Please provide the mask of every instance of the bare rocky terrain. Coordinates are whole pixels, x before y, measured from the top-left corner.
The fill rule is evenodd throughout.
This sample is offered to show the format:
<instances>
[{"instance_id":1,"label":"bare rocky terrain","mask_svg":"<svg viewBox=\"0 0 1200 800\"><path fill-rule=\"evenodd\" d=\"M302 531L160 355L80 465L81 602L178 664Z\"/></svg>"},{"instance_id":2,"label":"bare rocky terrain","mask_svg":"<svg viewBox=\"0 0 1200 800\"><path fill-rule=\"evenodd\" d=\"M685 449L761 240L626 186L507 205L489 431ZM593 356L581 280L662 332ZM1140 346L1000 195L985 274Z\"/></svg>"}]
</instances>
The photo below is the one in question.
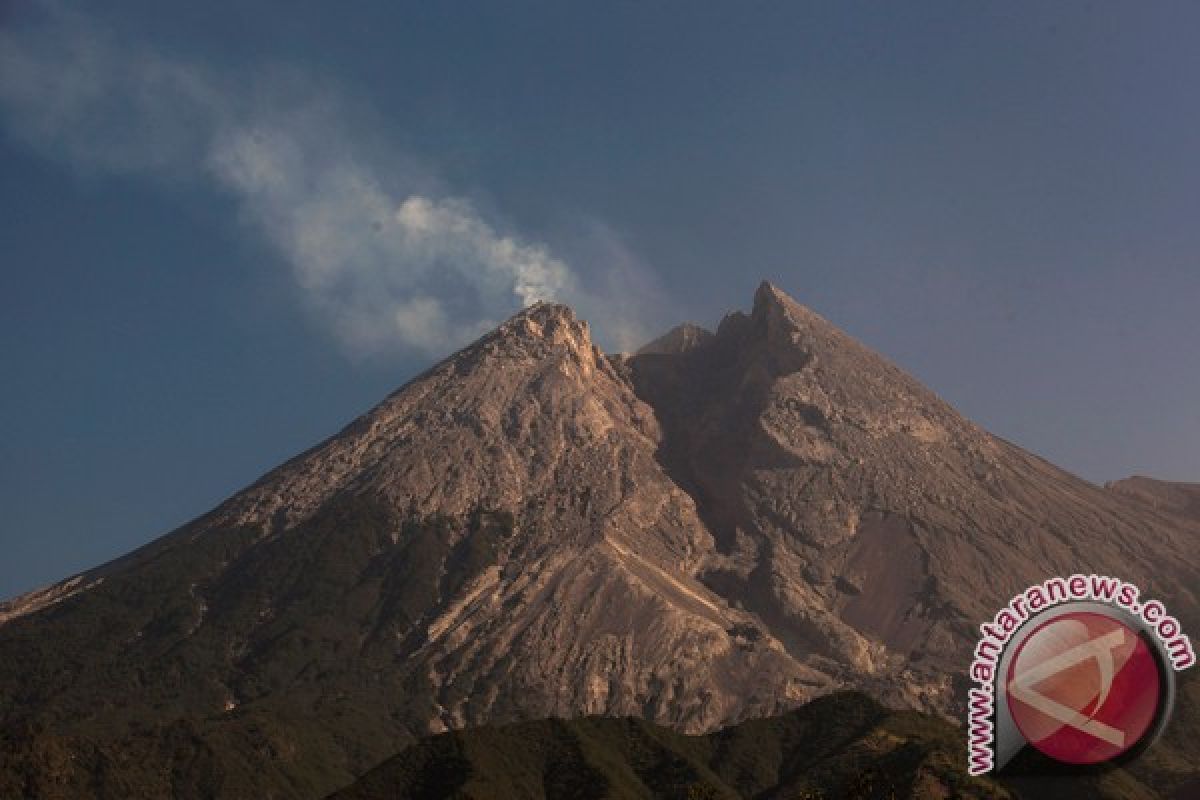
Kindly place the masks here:
<instances>
[{"instance_id":1,"label":"bare rocky terrain","mask_svg":"<svg viewBox=\"0 0 1200 800\"><path fill-rule=\"evenodd\" d=\"M631 355L607 356L592 343L587 325L563 305L536 305L413 380L332 438L295 458L196 521L109 565L0 606L0 719L10 738L0 744L0 790L44 796L212 796L313 797L334 790L421 736L487 723L581 715L636 716L691 734L786 711L839 688L858 688L894 707L957 714L977 627L1019 590L1054 574L1093 571L1122 576L1165 601L1186 626L1200 631L1200 520L1145 492L1094 486L982 430L896 367L767 283L748 312L728 314L714 334L686 325ZM1187 774L1169 759L1167 774Z\"/></svg>"},{"instance_id":2,"label":"bare rocky terrain","mask_svg":"<svg viewBox=\"0 0 1200 800\"><path fill-rule=\"evenodd\" d=\"M1107 489L1138 501L1158 511L1180 515L1200 522L1200 484L1162 481L1142 476L1134 476L1129 478L1105 484Z\"/></svg>"}]
</instances>

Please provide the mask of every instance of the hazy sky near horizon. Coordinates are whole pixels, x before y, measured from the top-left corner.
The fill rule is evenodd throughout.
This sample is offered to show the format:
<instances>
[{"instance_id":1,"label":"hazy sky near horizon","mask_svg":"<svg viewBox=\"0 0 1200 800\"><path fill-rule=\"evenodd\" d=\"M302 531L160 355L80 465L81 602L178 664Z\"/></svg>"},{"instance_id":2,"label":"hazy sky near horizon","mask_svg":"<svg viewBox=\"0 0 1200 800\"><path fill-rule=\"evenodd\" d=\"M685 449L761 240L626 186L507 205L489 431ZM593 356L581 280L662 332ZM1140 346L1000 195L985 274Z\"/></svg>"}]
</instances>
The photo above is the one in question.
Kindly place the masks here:
<instances>
[{"instance_id":1,"label":"hazy sky near horizon","mask_svg":"<svg viewBox=\"0 0 1200 800\"><path fill-rule=\"evenodd\" d=\"M837 3L391 3L248 2L187 4L129 0L114 3L0 2L0 335L6 388L0 394L0 599L116 557L201 513L278 463L329 435L437 358L536 298L568 301L591 321L606 349L626 348L687 318L711 326L728 310L746 307L764 277L898 363L986 428L1095 482L1137 473L1200 482L1200 47L1200 7L1187 2Z\"/></svg>"}]
</instances>

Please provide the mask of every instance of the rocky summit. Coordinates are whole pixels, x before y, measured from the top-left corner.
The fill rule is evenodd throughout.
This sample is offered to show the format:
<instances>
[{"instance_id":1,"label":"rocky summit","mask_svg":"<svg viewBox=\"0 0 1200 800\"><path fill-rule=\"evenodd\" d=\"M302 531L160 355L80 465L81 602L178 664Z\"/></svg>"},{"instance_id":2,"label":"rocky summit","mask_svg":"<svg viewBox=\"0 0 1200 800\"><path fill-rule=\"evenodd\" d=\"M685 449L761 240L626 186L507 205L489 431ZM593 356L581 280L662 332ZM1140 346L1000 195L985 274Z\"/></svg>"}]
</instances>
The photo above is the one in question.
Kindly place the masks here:
<instances>
[{"instance_id":1,"label":"rocky summit","mask_svg":"<svg viewBox=\"0 0 1200 800\"><path fill-rule=\"evenodd\" d=\"M683 325L631 355L605 355L592 342L587 324L562 305L536 304L410 382L338 434L271 472L206 515L117 561L0 606L0 797L203 796L316 797L338 789L421 737L483 724L580 715L635 716L691 735L786 711L839 689L859 689L893 707L957 714L977 627L1022 588L1056 574L1091 571L1122 576L1167 602L1185 625L1200 631L1200 518L1158 508L1137 493L1095 487L980 429L898 368L769 284L760 286L750 313L730 313L714 333ZM1162 767L1170 780L1187 775L1186 757Z\"/></svg>"}]
</instances>

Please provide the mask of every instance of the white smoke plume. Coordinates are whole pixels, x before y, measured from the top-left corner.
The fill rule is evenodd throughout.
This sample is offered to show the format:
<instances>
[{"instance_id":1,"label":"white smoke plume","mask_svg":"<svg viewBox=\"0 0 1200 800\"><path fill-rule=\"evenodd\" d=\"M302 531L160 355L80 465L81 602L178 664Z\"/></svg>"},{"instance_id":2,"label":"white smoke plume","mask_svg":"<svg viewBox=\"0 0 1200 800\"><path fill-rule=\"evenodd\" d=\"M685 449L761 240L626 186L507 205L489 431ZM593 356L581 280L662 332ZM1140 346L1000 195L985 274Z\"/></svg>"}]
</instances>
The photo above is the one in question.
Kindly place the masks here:
<instances>
[{"instance_id":1,"label":"white smoke plume","mask_svg":"<svg viewBox=\"0 0 1200 800\"><path fill-rule=\"evenodd\" d=\"M52 5L39 7L40 20L0 31L0 115L9 134L45 155L91 171L143 174L162 181L202 183L234 197L244 222L285 261L304 301L354 355L402 348L436 356L466 342L521 306L541 300L562 300L599 313L598 325L611 324L617 344L631 343L629 322L581 286L577 274L543 245L525 241L483 217L469 202L444 190L416 160L370 138L370 112L351 105L344 92L306 76L267 66L248 78L116 40L89 19Z\"/></svg>"}]
</instances>

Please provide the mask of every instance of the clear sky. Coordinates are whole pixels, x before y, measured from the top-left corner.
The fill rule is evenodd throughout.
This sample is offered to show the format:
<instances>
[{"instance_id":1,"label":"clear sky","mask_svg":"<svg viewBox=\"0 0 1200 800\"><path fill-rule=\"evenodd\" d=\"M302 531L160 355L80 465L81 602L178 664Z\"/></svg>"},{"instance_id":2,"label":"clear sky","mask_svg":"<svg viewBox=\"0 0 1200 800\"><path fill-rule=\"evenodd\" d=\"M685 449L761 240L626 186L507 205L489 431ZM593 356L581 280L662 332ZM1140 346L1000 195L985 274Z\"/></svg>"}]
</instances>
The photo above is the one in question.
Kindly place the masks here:
<instances>
[{"instance_id":1,"label":"clear sky","mask_svg":"<svg viewBox=\"0 0 1200 800\"><path fill-rule=\"evenodd\" d=\"M712 325L766 278L899 363L985 427L1095 482L1135 473L1200 481L1200 46L1200 6L1186 2L824 3L116 2L96 4L0 0L0 339L4 362L0 408L0 598L108 560L200 514L274 465L330 434L435 359L532 299L554 297L576 305L608 348L623 348L685 319Z\"/></svg>"}]
</instances>

